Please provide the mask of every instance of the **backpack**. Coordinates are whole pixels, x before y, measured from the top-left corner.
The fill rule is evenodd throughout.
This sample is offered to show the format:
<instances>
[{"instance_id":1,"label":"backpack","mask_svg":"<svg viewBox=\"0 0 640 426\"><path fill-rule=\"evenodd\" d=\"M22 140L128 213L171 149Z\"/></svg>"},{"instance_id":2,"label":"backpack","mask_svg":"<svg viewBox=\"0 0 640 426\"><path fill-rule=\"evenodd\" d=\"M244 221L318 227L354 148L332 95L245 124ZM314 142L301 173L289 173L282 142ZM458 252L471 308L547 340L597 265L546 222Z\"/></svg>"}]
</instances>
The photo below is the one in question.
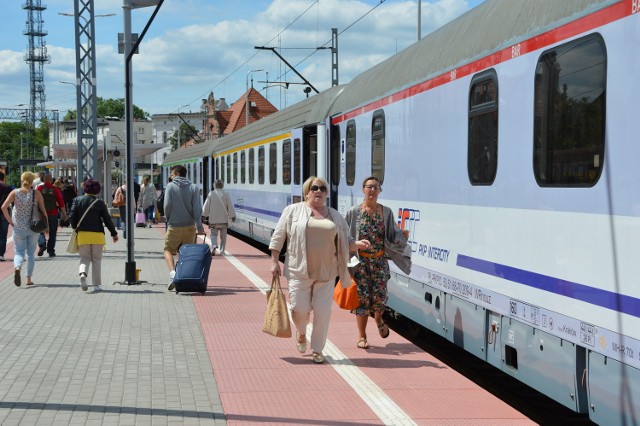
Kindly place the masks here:
<instances>
[{"instance_id":1,"label":"backpack","mask_svg":"<svg viewBox=\"0 0 640 426\"><path fill-rule=\"evenodd\" d=\"M44 200L45 208L47 212L51 211L55 209L57 205L53 188L43 187L41 192Z\"/></svg>"}]
</instances>

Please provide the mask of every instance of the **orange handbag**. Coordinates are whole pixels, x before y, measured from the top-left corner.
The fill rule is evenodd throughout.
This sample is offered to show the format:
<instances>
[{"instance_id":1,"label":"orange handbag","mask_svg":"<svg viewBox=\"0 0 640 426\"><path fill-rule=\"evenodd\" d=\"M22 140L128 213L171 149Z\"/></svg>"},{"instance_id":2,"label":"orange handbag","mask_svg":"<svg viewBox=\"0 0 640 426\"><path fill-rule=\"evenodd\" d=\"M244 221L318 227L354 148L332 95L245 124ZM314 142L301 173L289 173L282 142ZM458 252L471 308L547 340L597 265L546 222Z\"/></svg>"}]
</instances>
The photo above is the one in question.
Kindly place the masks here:
<instances>
[{"instance_id":1,"label":"orange handbag","mask_svg":"<svg viewBox=\"0 0 640 426\"><path fill-rule=\"evenodd\" d=\"M352 276L351 281L351 286L347 288L343 288L340 281L335 285L333 299L341 309L349 310L353 310L359 307L359 298L356 283Z\"/></svg>"}]
</instances>

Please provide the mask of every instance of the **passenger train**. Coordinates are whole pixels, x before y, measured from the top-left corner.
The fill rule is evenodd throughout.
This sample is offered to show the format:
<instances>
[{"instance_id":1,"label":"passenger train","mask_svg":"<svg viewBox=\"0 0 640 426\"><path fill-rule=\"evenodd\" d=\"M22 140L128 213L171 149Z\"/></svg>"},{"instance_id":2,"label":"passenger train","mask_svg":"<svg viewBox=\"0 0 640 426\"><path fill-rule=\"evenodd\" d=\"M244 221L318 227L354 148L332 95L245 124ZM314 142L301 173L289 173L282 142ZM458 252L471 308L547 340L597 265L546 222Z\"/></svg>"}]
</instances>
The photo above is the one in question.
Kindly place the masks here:
<instances>
[{"instance_id":1,"label":"passenger train","mask_svg":"<svg viewBox=\"0 0 640 426\"><path fill-rule=\"evenodd\" d=\"M393 311L446 338L490 364L599 424L640 425L640 135L634 124L640 92L640 54L640 0L489 0L342 86L336 86L209 144L171 153L165 166L186 163L206 196L214 178L222 178L239 214L233 230L267 243L285 205L302 200L301 185L310 174L326 178L330 185L329 203L342 213L363 200L362 180L371 174L381 178L383 190L378 200L396 212L399 226L410 231L413 267L409 277L392 264L388 306Z\"/></svg>"}]
</instances>

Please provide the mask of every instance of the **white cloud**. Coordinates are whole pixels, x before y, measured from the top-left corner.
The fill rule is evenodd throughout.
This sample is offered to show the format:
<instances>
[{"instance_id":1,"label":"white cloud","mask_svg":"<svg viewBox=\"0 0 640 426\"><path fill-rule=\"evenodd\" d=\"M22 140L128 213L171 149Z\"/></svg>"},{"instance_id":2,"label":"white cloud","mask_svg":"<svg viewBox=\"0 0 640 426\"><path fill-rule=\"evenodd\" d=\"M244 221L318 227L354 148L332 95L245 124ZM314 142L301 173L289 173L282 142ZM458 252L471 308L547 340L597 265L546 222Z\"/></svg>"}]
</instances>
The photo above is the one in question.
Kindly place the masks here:
<instances>
[{"instance_id":1,"label":"white cloud","mask_svg":"<svg viewBox=\"0 0 640 426\"><path fill-rule=\"evenodd\" d=\"M318 89L327 89L331 83L331 51L313 49L331 41L331 27L343 32L339 37L339 75L341 83L346 83L358 74L416 41L417 5L416 0L394 1L387 0L357 23L353 24L379 2L370 0L321 0L316 4L311 0L181 0L177 2L165 1L133 59L134 103L150 113L174 112L178 106L190 102L192 110L198 110L200 100L213 90L217 97L226 97L228 104L241 97L245 89L247 70L261 68L266 71L253 74L255 88L261 90L268 75L269 81L280 80L300 82L300 78L290 71L284 76L279 75L286 67L272 52L255 50L253 46L279 47L281 55ZM45 68L47 99L69 107L74 107L72 91L57 81L75 81L75 49L73 41L72 18L57 16L57 12L73 12L68 0L48 0L49 11L45 26L51 35L48 47L52 60ZM95 14L116 13L118 16L96 20L98 95L104 97L124 97L124 57L117 52L116 33L122 31L122 0L95 0ZM25 40L24 35L18 48L0 51L0 70L3 76L0 95L4 93L2 85L20 84L23 98L28 100L28 68L23 59ZM423 36L468 9L468 0L422 0L422 32ZM132 11L133 32L141 32L154 8L148 7ZM301 85L292 85L286 92L288 106L304 97ZM276 107L282 107L276 89L269 90L269 96ZM307 12L291 25L294 20L308 8Z\"/></svg>"}]
</instances>

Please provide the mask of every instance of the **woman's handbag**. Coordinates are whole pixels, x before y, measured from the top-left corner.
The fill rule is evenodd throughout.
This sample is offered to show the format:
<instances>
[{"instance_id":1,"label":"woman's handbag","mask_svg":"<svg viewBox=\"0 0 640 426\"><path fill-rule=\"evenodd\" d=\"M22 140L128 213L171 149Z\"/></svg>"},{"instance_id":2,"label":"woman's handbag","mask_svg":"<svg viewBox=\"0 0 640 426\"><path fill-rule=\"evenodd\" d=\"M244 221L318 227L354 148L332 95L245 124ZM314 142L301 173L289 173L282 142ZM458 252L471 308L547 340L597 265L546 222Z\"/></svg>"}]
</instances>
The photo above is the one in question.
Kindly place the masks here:
<instances>
[{"instance_id":1,"label":"woman's handbag","mask_svg":"<svg viewBox=\"0 0 640 426\"><path fill-rule=\"evenodd\" d=\"M114 200L112 202L112 206L115 207L125 206L126 204L126 200L124 191L121 190L116 192Z\"/></svg>"},{"instance_id":2,"label":"woman's handbag","mask_svg":"<svg viewBox=\"0 0 640 426\"><path fill-rule=\"evenodd\" d=\"M291 337L292 335L290 323L285 296L281 289L280 284L279 275L277 275L272 278L271 288L267 293L267 308L263 324L263 332L276 337L287 338Z\"/></svg>"},{"instance_id":3,"label":"woman's handbag","mask_svg":"<svg viewBox=\"0 0 640 426\"><path fill-rule=\"evenodd\" d=\"M31 212L31 220L30 227L31 231L38 233L42 233L47 229L48 225L45 219L43 219L39 209L35 210L35 216L34 213L34 206L36 202L35 190L33 190L33 200Z\"/></svg>"},{"instance_id":4,"label":"woman's handbag","mask_svg":"<svg viewBox=\"0 0 640 426\"><path fill-rule=\"evenodd\" d=\"M334 300L341 309L350 310L354 310L358 308L360 304L358 295L357 286L353 278L351 278L351 286L347 288L342 287L341 283L339 280L334 289L334 294L333 296Z\"/></svg>"},{"instance_id":5,"label":"woman's handbag","mask_svg":"<svg viewBox=\"0 0 640 426\"><path fill-rule=\"evenodd\" d=\"M77 240L78 236L77 229L79 227L86 215L94 204L99 200L95 199L89 206L85 211L80 220L76 226L76 229L73 230L68 243L66 250L69 253L74 254L79 252L79 246Z\"/></svg>"}]
</instances>

